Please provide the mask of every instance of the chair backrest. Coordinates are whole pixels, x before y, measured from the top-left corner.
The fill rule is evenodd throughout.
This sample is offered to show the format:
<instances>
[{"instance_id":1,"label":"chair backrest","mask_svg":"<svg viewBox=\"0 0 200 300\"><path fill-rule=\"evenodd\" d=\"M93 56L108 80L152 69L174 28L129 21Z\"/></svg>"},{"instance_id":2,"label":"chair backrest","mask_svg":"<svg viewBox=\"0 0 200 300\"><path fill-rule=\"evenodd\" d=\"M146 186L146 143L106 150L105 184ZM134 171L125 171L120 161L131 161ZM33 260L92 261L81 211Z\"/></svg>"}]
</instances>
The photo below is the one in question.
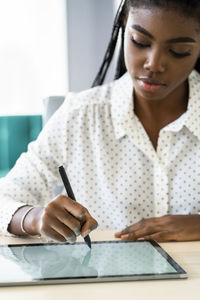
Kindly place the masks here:
<instances>
[{"instance_id":1,"label":"chair backrest","mask_svg":"<svg viewBox=\"0 0 200 300\"><path fill-rule=\"evenodd\" d=\"M36 139L38 135L42 128L42 115L26 115L24 116L1 116L0 119L0 177L5 176L9 170L13 167L16 161L22 152L26 152L28 144L32 141Z\"/></svg>"},{"instance_id":2,"label":"chair backrest","mask_svg":"<svg viewBox=\"0 0 200 300\"><path fill-rule=\"evenodd\" d=\"M43 127L49 119L54 113L61 105L64 102L65 96L51 96L44 99L43 100L44 111L43 114Z\"/></svg>"},{"instance_id":3,"label":"chair backrest","mask_svg":"<svg viewBox=\"0 0 200 300\"><path fill-rule=\"evenodd\" d=\"M65 96L50 96L44 99L43 100L43 126L44 126L57 109L61 106L65 99ZM63 185L59 186L56 186L54 190L54 195L55 197L60 194L65 192L63 190Z\"/></svg>"},{"instance_id":4,"label":"chair backrest","mask_svg":"<svg viewBox=\"0 0 200 300\"><path fill-rule=\"evenodd\" d=\"M48 120L64 101L65 96L51 96L43 99L44 111L43 115L34 115L4 116L0 116L0 177L5 176L14 165L16 161L22 152L26 152L28 144L32 141L36 139L39 133Z\"/></svg>"}]
</instances>

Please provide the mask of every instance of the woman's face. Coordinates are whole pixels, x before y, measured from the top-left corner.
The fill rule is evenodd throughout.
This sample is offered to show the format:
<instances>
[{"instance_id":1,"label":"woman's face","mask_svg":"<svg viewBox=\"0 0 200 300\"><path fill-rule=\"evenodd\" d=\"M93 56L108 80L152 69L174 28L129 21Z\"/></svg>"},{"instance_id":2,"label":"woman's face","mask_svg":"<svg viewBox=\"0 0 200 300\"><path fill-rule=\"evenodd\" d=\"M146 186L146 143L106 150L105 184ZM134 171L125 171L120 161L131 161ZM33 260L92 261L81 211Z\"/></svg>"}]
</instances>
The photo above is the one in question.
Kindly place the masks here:
<instances>
[{"instance_id":1,"label":"woman's face","mask_svg":"<svg viewBox=\"0 0 200 300\"><path fill-rule=\"evenodd\" d=\"M176 11L169 10L164 10L157 8L148 9L146 8L139 8L135 9L131 8L128 17L125 30L125 39L124 43L125 63L128 71L133 81L136 96L151 100L160 100L169 96L181 87L185 86L186 79L193 69L200 54L200 25L196 19L186 17Z\"/></svg>"}]
</instances>

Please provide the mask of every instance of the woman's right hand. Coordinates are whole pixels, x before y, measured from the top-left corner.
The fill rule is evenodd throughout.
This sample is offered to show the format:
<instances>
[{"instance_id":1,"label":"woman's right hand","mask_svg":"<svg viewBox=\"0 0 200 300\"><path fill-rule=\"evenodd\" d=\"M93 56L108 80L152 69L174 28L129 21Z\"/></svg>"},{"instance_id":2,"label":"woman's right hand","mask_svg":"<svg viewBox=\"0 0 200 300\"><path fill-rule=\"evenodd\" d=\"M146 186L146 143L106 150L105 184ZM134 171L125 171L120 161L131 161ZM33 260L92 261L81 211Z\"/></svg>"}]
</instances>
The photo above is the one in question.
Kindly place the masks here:
<instances>
[{"instance_id":1,"label":"woman's right hand","mask_svg":"<svg viewBox=\"0 0 200 300\"><path fill-rule=\"evenodd\" d=\"M26 216L23 223L24 229L27 233L31 235L38 234L60 242L65 242L67 241L72 243L76 241L76 236L81 234L84 238L87 235L98 226L97 222L90 214L87 209L77 202L68 197L63 195L59 195L53 200L47 204L44 208L38 207L31 210Z\"/></svg>"}]
</instances>

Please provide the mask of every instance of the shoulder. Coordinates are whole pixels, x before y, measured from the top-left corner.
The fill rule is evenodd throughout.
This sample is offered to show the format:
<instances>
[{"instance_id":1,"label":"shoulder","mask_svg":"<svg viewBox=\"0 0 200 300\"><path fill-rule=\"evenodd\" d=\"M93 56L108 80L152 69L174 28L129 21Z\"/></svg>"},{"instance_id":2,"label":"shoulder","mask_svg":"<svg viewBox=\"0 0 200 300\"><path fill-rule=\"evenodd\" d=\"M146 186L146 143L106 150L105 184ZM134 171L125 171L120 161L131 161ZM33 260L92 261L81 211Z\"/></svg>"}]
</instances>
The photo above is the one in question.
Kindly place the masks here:
<instances>
[{"instance_id":1,"label":"shoulder","mask_svg":"<svg viewBox=\"0 0 200 300\"><path fill-rule=\"evenodd\" d=\"M106 84L88 89L77 93L73 92L68 93L65 99L64 106L65 107L67 107L68 111L72 113L74 111L88 109L93 107L97 108L98 107L106 107L111 106L113 101L115 101L118 97L120 93L123 93L123 89L126 93L126 87L127 81L130 81L127 74L126 74L119 79Z\"/></svg>"},{"instance_id":2,"label":"shoulder","mask_svg":"<svg viewBox=\"0 0 200 300\"><path fill-rule=\"evenodd\" d=\"M109 105L111 101L112 95L113 90L115 85L115 82L111 82L111 83L100 86L99 86L82 91L77 93L73 92L68 93L65 100L65 105L68 107L69 111L73 112L75 110L79 110L94 106L96 106Z\"/></svg>"}]
</instances>

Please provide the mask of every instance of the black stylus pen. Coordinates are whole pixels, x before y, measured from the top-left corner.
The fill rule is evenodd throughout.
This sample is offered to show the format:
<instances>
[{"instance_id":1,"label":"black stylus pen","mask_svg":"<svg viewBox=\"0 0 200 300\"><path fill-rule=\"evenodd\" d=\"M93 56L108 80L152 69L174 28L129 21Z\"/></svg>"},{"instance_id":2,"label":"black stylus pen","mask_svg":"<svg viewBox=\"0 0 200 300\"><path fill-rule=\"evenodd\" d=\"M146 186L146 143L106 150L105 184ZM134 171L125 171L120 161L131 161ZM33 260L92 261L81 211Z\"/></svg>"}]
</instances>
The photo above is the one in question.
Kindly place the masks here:
<instances>
[{"instance_id":1,"label":"black stylus pen","mask_svg":"<svg viewBox=\"0 0 200 300\"><path fill-rule=\"evenodd\" d=\"M73 200L76 201L74 194L69 181L67 175L63 166L60 166L59 168L59 172L60 174L64 185L68 196L69 197ZM91 248L91 241L89 235L88 235L84 237L84 239L89 248Z\"/></svg>"}]
</instances>

